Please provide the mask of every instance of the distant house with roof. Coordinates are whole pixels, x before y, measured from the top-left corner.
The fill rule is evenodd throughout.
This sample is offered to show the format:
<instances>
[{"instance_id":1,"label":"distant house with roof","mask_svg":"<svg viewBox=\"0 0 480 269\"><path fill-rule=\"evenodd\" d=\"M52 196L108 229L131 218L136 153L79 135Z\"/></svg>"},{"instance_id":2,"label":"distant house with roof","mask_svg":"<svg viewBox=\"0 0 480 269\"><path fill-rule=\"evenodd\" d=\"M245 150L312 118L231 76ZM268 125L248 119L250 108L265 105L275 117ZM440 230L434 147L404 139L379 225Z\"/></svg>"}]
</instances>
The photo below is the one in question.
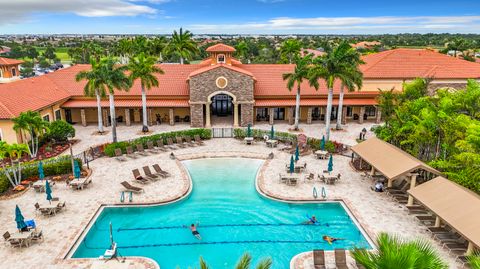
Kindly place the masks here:
<instances>
[{"instance_id":1,"label":"distant house with roof","mask_svg":"<svg viewBox=\"0 0 480 269\"><path fill-rule=\"evenodd\" d=\"M289 91L281 74L293 72L295 64L244 64L233 57L234 48L223 44L217 44L208 48L209 57L198 64L159 64L166 74L156 76L161 83L147 92L147 124L175 124L183 121L194 127L213 127L218 122L229 122L235 127L262 122L275 123L282 122L294 124L295 91ZM377 102L378 89L402 89L403 83L419 77L433 78L431 85L432 89L446 87L461 88L465 86L468 79L480 79L480 65L428 50L406 49L396 49L363 56L364 64L360 67L364 77L363 87L357 91L345 93L343 115L344 122L353 121L361 123L365 121L380 122L382 114ZM78 72L90 69L90 65L82 64L63 69L43 76L25 79L5 84L0 84L0 130L3 139L9 142L21 142L22 138L12 128L13 124L11 119L28 110L38 111L46 121L62 120L84 126L97 124L97 106L95 98L83 96L83 88L86 82L76 82L75 77ZM328 90L323 81L317 91L305 81L301 86L300 121L306 124L325 121ZM141 89L140 83L136 81L129 92L120 91L115 93L115 102L117 119L120 125L140 124L142 112ZM337 114L340 83L334 83L332 120L336 120ZM110 124L108 99L103 99L101 103L101 115L106 126Z\"/></svg>"},{"instance_id":2,"label":"distant house with roof","mask_svg":"<svg viewBox=\"0 0 480 269\"><path fill-rule=\"evenodd\" d=\"M364 41L353 44L351 46L357 49L371 49L377 46L381 46L382 44L381 42L377 41Z\"/></svg>"},{"instance_id":3,"label":"distant house with roof","mask_svg":"<svg viewBox=\"0 0 480 269\"><path fill-rule=\"evenodd\" d=\"M0 46L0 55L3 55L8 54L11 50L9 47L5 46Z\"/></svg>"},{"instance_id":4,"label":"distant house with roof","mask_svg":"<svg viewBox=\"0 0 480 269\"><path fill-rule=\"evenodd\" d=\"M0 57L0 83L5 83L14 81L19 79L20 73L19 65L23 63L23 61L19 60Z\"/></svg>"}]
</instances>

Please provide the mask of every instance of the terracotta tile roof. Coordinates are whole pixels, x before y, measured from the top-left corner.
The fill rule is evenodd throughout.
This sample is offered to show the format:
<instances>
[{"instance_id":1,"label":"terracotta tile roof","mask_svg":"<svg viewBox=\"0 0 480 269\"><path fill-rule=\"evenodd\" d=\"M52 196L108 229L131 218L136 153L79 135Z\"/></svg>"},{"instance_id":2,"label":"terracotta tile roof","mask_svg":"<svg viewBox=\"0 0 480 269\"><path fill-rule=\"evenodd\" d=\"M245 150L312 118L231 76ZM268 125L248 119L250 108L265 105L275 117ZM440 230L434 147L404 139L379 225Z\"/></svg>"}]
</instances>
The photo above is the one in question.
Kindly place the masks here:
<instances>
[{"instance_id":1,"label":"terracotta tile roof","mask_svg":"<svg viewBox=\"0 0 480 269\"><path fill-rule=\"evenodd\" d=\"M147 107L189 107L189 103L187 99L161 99L163 100L155 99L147 99ZM67 101L61 105L64 108L93 108L97 107L96 100L82 100L74 99ZM139 99L135 100L115 99L115 107L141 107L143 102ZM109 101L105 99L101 101L101 107L109 107Z\"/></svg>"},{"instance_id":2,"label":"terracotta tile roof","mask_svg":"<svg viewBox=\"0 0 480 269\"><path fill-rule=\"evenodd\" d=\"M363 57L365 64L361 67L365 78L380 78L403 79L408 79L420 77L433 77L439 79L457 79L480 78L480 66L476 63L451 57L447 55L425 49L407 49L401 48L368 55Z\"/></svg>"},{"instance_id":3,"label":"terracotta tile roof","mask_svg":"<svg viewBox=\"0 0 480 269\"><path fill-rule=\"evenodd\" d=\"M206 51L207 52L234 52L237 50L234 47L230 46L220 43L215 45L214 45L207 48Z\"/></svg>"},{"instance_id":4,"label":"terracotta tile roof","mask_svg":"<svg viewBox=\"0 0 480 269\"><path fill-rule=\"evenodd\" d=\"M188 78L192 77L211 70L218 68L224 68L244 74L253 77L255 80L255 76L250 72L242 68L245 65L235 65L235 66L224 64L215 64L217 65L212 65L203 67L194 71L189 74Z\"/></svg>"},{"instance_id":5,"label":"terracotta tile roof","mask_svg":"<svg viewBox=\"0 0 480 269\"><path fill-rule=\"evenodd\" d=\"M317 50L312 49L308 49L308 48L306 49L301 49L301 53L303 57L304 56L308 54L313 54L314 58L315 57L321 56L326 54L325 52Z\"/></svg>"},{"instance_id":6,"label":"terracotta tile roof","mask_svg":"<svg viewBox=\"0 0 480 269\"><path fill-rule=\"evenodd\" d=\"M255 102L255 106L260 107L265 107L286 106L295 106L296 102L295 99L257 99ZM344 99L344 105L376 105L379 103L373 98L367 98L363 99ZM306 98L300 100L300 106L327 106L327 98L319 99L304 99ZM333 99L333 105L338 105L338 99Z\"/></svg>"},{"instance_id":7,"label":"terracotta tile roof","mask_svg":"<svg viewBox=\"0 0 480 269\"><path fill-rule=\"evenodd\" d=\"M25 61L13 59L0 57L0 65L16 65L21 64Z\"/></svg>"},{"instance_id":8,"label":"terracotta tile roof","mask_svg":"<svg viewBox=\"0 0 480 269\"><path fill-rule=\"evenodd\" d=\"M354 44L350 45L355 48L366 48L381 45L382 43L378 41L364 41Z\"/></svg>"}]
</instances>

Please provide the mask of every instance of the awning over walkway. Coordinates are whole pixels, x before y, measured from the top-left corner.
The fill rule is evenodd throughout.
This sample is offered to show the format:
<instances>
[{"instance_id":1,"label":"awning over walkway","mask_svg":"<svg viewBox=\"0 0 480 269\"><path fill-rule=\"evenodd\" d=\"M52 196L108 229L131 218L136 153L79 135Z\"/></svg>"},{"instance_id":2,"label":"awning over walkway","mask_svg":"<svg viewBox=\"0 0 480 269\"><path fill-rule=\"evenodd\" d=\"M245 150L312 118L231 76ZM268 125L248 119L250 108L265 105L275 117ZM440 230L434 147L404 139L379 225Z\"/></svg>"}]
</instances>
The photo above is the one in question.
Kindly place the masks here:
<instances>
[{"instance_id":1,"label":"awning over walkway","mask_svg":"<svg viewBox=\"0 0 480 269\"><path fill-rule=\"evenodd\" d=\"M257 99L255 102L255 106L260 107L273 107L292 106L296 106L295 99ZM374 99L370 99L364 98L366 99L344 99L343 106L357 105L361 106L362 105L376 105L379 103ZM327 99L300 99L300 106L327 106ZM338 99L333 99L333 105L338 105Z\"/></svg>"},{"instance_id":2,"label":"awning over walkway","mask_svg":"<svg viewBox=\"0 0 480 269\"><path fill-rule=\"evenodd\" d=\"M188 100L183 99L165 99L161 100L155 99L147 99L147 108L158 107L189 107ZM66 102L60 107L67 108L96 108L97 104L96 100L70 100ZM115 107L120 108L120 107L125 108L141 108L142 104L141 100L129 100L119 99L115 101ZM109 107L109 100L101 100L101 107Z\"/></svg>"},{"instance_id":3,"label":"awning over walkway","mask_svg":"<svg viewBox=\"0 0 480 269\"><path fill-rule=\"evenodd\" d=\"M405 175L418 169L422 169L440 176L440 172L431 167L395 146L377 138L373 137L350 148L354 153L358 155L365 161L381 173L388 179L392 180L404 175Z\"/></svg>"},{"instance_id":4,"label":"awning over walkway","mask_svg":"<svg viewBox=\"0 0 480 269\"><path fill-rule=\"evenodd\" d=\"M429 209L451 227L457 231L467 240L471 242L478 247L480 247L480 196L469 190L449 180L442 177L438 177L418 186L413 189L408 191L415 199Z\"/></svg>"}]
</instances>

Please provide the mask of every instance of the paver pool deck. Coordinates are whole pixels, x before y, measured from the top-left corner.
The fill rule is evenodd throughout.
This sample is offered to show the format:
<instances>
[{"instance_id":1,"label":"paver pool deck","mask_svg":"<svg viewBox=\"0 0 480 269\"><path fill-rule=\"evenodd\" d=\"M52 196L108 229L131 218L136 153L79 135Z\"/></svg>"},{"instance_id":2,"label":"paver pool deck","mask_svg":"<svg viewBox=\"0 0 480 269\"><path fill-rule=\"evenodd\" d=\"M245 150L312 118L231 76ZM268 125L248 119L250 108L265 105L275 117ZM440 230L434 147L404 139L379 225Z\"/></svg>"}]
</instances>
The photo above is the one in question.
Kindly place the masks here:
<instances>
[{"instance_id":1,"label":"paver pool deck","mask_svg":"<svg viewBox=\"0 0 480 269\"><path fill-rule=\"evenodd\" d=\"M172 173L172 177L143 186L146 192L142 194L134 194L134 203L157 203L178 198L185 194L191 186L187 173L179 160L173 160L169 158L170 151L159 154L153 154L124 162L120 162L112 158L104 157L91 162L93 184L84 190L75 191L62 184L58 184L53 187L53 196L66 201L68 210L50 218L35 214L34 204L45 200L45 194L37 193L32 189L16 198L0 201L0 232L15 231L14 212L15 205L19 205L26 219L34 218L39 228L43 230L45 240L28 248L15 249L0 243L0 268L139 268L157 268L156 264L151 260L139 258L130 258L122 265L110 260L107 264L91 259L63 259L101 204L119 204L119 194L123 189L119 183L125 180L131 181L132 177L131 170L158 163L166 170ZM407 210L383 193L376 193L370 190L372 182L365 180L351 168L347 157L334 155L334 171L342 173L342 179L334 186L326 186L327 199L342 199L372 239L380 232L396 234L412 239L421 238L431 241L452 268L462 268L426 233L426 228L409 215ZM270 152L274 152L274 159L266 161L258 176L258 185L264 193L283 199L308 200L313 199L312 190L314 186L321 189L324 185L318 181L311 183L303 182L304 172L298 186L287 186L278 182L278 172L284 170L290 155L277 149L267 148L262 141L248 147L238 140L225 138L205 141L205 146L190 147L173 151L179 159L184 159L219 156L239 156L255 158L266 158ZM307 172L319 173L327 167L327 160L318 160L311 155L300 158L307 163ZM82 141L73 147L88 147L86 143L98 144L105 136L91 138L86 134L94 132L94 128L86 128L77 133ZM313 255L309 252L297 256L292 263L296 268L313 268ZM355 140L356 133L363 128L359 126L350 127L356 130L351 134L342 131L345 138ZM327 268L334 268L332 253L327 253ZM121 135L120 139L134 138L138 129L134 129L128 138ZM105 142L112 138L108 134Z\"/></svg>"}]
</instances>

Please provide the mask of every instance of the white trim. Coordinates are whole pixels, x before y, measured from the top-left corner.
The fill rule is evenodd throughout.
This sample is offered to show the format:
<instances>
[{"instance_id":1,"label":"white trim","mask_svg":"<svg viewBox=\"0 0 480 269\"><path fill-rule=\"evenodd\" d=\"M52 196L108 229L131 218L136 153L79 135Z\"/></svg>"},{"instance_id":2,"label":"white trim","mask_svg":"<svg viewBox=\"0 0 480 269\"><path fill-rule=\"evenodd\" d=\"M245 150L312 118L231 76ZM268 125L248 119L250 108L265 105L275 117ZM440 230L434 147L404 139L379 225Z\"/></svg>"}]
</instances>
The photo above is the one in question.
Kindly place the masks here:
<instances>
[{"instance_id":1,"label":"white trim","mask_svg":"<svg viewBox=\"0 0 480 269\"><path fill-rule=\"evenodd\" d=\"M223 89L227 87L228 85L228 79L223 76L219 76L221 77L218 77L215 81L216 86L221 89ZM221 79L225 80L225 85L223 87L219 86L219 80L221 80Z\"/></svg>"},{"instance_id":2,"label":"white trim","mask_svg":"<svg viewBox=\"0 0 480 269\"><path fill-rule=\"evenodd\" d=\"M226 62L226 55L222 53L223 54L217 54L217 60L216 58L217 62L217 63L221 63L225 64ZM219 61L219 57L222 56L223 56L223 61Z\"/></svg>"},{"instance_id":3,"label":"white trim","mask_svg":"<svg viewBox=\"0 0 480 269\"><path fill-rule=\"evenodd\" d=\"M0 127L0 141L4 141L3 131Z\"/></svg>"},{"instance_id":4,"label":"white trim","mask_svg":"<svg viewBox=\"0 0 480 269\"><path fill-rule=\"evenodd\" d=\"M237 99L235 95L230 92L226 91L222 91L223 90L219 91L216 91L211 94L207 97L207 102L212 102L210 101L213 96L220 94L224 94L228 95L233 98L232 102L236 102Z\"/></svg>"}]
</instances>

